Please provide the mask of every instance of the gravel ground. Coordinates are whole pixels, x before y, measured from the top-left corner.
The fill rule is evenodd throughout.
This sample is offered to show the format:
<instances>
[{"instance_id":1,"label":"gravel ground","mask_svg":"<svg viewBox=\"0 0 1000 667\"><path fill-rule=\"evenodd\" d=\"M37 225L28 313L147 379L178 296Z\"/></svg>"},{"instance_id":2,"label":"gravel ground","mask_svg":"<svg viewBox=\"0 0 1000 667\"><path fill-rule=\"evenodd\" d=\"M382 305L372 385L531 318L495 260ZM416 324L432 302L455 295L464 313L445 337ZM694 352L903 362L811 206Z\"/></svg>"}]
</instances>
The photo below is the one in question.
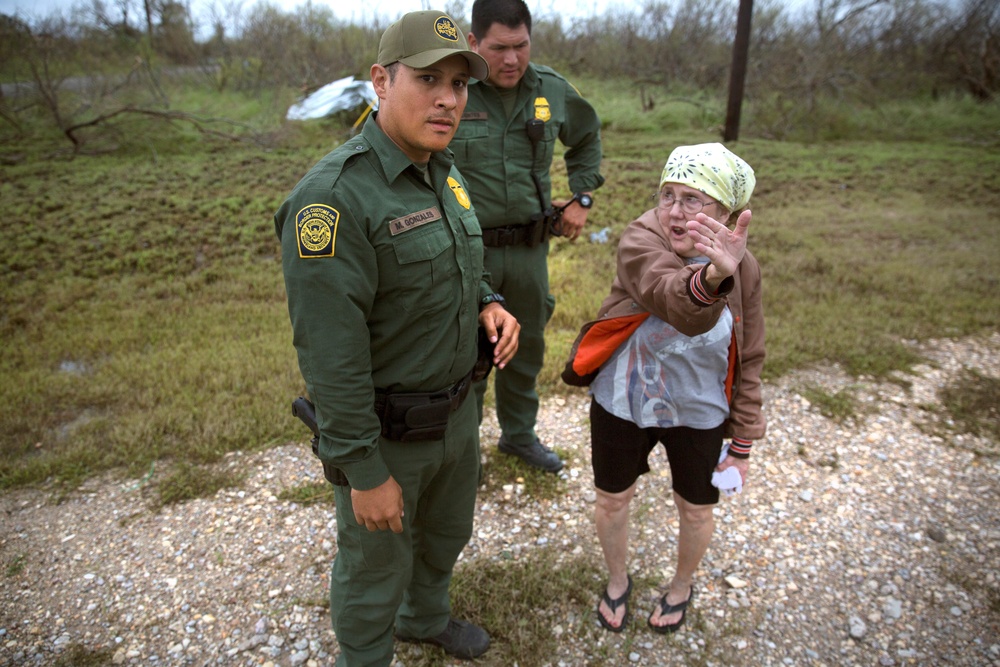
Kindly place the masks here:
<instances>
[{"instance_id":1,"label":"gravel ground","mask_svg":"<svg viewBox=\"0 0 1000 667\"><path fill-rule=\"evenodd\" d=\"M538 657L536 665L1000 665L1000 449L996 442L966 435L930 436L926 424L940 421L936 392L966 367L1000 378L1000 333L987 339L931 341L918 347L929 363L918 368L908 388L846 377L835 368L798 373L764 389L770 432L755 448L750 480L742 495L723 500L717 509L717 532L697 578L699 592L684 630L666 639L644 627L658 590L638 590L633 597L633 622L621 636L599 631L592 606L553 612L551 654ZM260 453L231 455L224 464L253 472L242 487L152 513L153 485L104 475L57 502L50 489L20 490L0 497L0 665L75 664L96 651L107 659L86 664L147 665L330 665L339 651L324 606L329 565L337 550L333 505L302 505L277 499L278 492L320 478L305 443L292 443ZM554 500L533 499L515 482L481 493L474 539L463 554L463 563L511 554L518 558L543 545L559 547L566 558L600 558L592 520L594 496L589 463L585 397L546 399L539 427L543 438L567 456L564 495ZM662 583L671 575L676 521L669 500L669 477L661 454L641 483L633 513L631 572ZM855 424L843 425L824 418L799 392L808 386L856 392L866 412ZM496 442L496 423L483 424L483 443ZM415 659L401 651L398 665Z\"/></svg>"}]
</instances>

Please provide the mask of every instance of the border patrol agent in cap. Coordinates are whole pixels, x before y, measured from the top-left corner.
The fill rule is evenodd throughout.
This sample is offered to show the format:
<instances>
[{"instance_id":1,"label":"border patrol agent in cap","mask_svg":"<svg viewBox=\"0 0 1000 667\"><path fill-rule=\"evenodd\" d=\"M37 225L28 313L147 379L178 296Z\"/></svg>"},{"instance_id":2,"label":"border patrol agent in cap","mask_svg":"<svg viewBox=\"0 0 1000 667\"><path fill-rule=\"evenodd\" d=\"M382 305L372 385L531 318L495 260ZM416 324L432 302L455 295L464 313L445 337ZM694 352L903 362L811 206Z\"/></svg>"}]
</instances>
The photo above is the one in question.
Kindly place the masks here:
<instances>
[{"instance_id":1,"label":"border patrol agent in cap","mask_svg":"<svg viewBox=\"0 0 1000 667\"><path fill-rule=\"evenodd\" d=\"M469 76L489 76L486 62L471 50L454 20L440 10L409 13L385 30L371 77L381 103L359 134L323 158L297 185L275 215L295 348L319 427L318 453L330 480L335 482L338 548L331 575L330 608L340 650L337 665L390 665L395 638L437 644L451 655L473 659L487 649L490 639L484 629L451 617L448 590L454 564L471 535L480 464L477 410L468 395L477 358L477 331L480 326L495 345L493 361L501 370L516 352L519 324L498 302L480 306L492 293L483 265L482 233L464 181L447 149L465 106Z\"/></svg>"}]
</instances>

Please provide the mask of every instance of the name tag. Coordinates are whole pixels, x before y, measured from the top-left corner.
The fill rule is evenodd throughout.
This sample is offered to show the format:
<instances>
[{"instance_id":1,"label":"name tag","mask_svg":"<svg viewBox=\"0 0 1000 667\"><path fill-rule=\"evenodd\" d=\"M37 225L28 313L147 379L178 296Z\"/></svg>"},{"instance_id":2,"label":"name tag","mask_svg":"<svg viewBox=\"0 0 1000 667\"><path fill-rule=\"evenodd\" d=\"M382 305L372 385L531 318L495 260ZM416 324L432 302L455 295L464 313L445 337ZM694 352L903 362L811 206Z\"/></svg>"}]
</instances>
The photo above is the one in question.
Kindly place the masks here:
<instances>
[{"instance_id":1,"label":"name tag","mask_svg":"<svg viewBox=\"0 0 1000 667\"><path fill-rule=\"evenodd\" d=\"M392 236L396 235L442 218L440 211L436 206L428 209L410 214L393 220L389 222L389 231Z\"/></svg>"},{"instance_id":2,"label":"name tag","mask_svg":"<svg viewBox=\"0 0 1000 667\"><path fill-rule=\"evenodd\" d=\"M461 121L478 120L487 120L487 112L467 112L463 114Z\"/></svg>"}]
</instances>

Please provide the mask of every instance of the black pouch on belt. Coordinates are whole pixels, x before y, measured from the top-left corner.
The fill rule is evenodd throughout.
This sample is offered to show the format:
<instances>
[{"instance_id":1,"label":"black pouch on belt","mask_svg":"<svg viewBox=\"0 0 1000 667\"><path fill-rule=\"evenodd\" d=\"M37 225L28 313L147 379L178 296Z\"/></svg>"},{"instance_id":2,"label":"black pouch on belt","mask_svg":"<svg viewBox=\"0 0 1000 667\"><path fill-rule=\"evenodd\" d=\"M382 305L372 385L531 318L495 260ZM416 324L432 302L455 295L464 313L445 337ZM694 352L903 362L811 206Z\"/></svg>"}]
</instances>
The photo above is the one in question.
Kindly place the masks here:
<instances>
[{"instance_id":1,"label":"black pouch on belt","mask_svg":"<svg viewBox=\"0 0 1000 667\"><path fill-rule=\"evenodd\" d=\"M386 394L385 412L382 424L382 435L388 439L398 441L415 441L438 440L444 437L452 405L448 397L439 395L433 398L431 394L421 393Z\"/></svg>"},{"instance_id":2,"label":"black pouch on belt","mask_svg":"<svg viewBox=\"0 0 1000 667\"><path fill-rule=\"evenodd\" d=\"M526 243L527 247L534 247L546 241L549 236L549 215L551 208L544 212L535 213L531 217L531 226L527 236Z\"/></svg>"}]
</instances>

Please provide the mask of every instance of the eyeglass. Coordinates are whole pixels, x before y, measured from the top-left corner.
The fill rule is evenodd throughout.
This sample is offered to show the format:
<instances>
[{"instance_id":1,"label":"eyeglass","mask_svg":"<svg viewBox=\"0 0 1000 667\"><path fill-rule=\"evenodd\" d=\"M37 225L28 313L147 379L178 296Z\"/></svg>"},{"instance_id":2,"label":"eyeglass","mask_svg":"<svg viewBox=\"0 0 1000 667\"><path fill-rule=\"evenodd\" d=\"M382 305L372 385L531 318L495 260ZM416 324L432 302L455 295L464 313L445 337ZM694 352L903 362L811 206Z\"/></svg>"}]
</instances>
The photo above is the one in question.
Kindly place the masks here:
<instances>
[{"instance_id":1,"label":"eyeglass","mask_svg":"<svg viewBox=\"0 0 1000 667\"><path fill-rule=\"evenodd\" d=\"M654 193L653 198L658 198L659 206L668 210L672 208L675 202L679 202L683 211L689 215L693 215L699 213L706 207L717 202L704 202L693 196L688 196L677 199L671 191Z\"/></svg>"}]
</instances>

